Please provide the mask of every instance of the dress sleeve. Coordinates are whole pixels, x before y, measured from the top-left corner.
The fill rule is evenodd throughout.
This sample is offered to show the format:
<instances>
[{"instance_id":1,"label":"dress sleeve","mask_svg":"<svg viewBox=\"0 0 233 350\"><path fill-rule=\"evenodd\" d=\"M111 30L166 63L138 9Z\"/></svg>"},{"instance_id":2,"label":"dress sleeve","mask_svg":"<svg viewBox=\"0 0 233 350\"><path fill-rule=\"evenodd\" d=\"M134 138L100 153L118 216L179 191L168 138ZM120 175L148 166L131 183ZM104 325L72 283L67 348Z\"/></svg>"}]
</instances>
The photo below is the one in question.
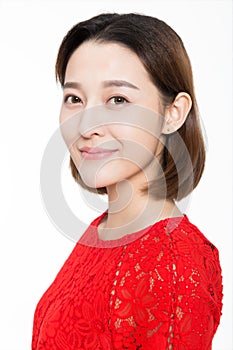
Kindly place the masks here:
<instances>
[{"instance_id":1,"label":"dress sleeve","mask_svg":"<svg viewBox=\"0 0 233 350\"><path fill-rule=\"evenodd\" d=\"M126 246L123 259L119 262L114 283L111 294L111 328L114 349L131 349L140 350L144 349L175 350L210 350L213 337L218 326L221 313L222 288L221 271L218 256L218 252L215 247L196 232L185 232L177 229L163 238L146 236L138 242L133 251Z\"/></svg>"}]
</instances>

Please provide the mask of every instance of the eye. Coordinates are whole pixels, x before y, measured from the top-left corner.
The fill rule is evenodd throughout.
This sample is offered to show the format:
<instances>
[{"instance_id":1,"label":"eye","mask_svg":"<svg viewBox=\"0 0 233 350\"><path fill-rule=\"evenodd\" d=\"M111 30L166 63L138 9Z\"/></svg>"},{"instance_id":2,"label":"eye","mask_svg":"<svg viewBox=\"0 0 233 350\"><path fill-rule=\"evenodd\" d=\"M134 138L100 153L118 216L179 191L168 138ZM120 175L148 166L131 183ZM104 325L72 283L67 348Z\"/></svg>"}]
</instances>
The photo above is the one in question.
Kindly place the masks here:
<instances>
[{"instance_id":1,"label":"eye","mask_svg":"<svg viewBox=\"0 0 233 350\"><path fill-rule=\"evenodd\" d=\"M107 101L111 104L118 105L130 102L125 98L121 96L114 96L112 97Z\"/></svg>"},{"instance_id":2,"label":"eye","mask_svg":"<svg viewBox=\"0 0 233 350\"><path fill-rule=\"evenodd\" d=\"M82 102L82 101L78 96L74 95L67 95L66 97L65 95L64 101L65 103L72 104L77 104Z\"/></svg>"}]
</instances>

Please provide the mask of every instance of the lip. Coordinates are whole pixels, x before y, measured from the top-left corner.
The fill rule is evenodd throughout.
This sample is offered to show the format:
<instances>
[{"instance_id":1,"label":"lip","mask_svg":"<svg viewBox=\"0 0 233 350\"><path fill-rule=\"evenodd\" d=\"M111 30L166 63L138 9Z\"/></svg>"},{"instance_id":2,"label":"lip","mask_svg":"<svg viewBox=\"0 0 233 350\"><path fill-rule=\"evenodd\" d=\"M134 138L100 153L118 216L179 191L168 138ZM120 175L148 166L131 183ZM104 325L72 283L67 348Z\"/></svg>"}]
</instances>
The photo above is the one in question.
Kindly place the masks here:
<instances>
[{"instance_id":1,"label":"lip","mask_svg":"<svg viewBox=\"0 0 233 350\"><path fill-rule=\"evenodd\" d=\"M88 147L84 147L80 149L81 155L83 159L87 159L94 160L106 158L117 152L119 150L113 150L105 149L97 147L93 148Z\"/></svg>"}]
</instances>

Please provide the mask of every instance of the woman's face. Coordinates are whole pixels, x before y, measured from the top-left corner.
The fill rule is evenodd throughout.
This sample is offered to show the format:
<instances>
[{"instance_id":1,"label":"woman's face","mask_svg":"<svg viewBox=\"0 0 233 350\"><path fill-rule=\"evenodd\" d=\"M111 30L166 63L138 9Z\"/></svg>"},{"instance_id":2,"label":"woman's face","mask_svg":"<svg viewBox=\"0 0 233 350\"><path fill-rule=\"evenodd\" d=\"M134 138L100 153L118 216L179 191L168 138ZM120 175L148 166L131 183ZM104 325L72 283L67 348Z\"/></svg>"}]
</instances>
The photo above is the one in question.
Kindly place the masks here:
<instances>
[{"instance_id":1,"label":"woman's face","mask_svg":"<svg viewBox=\"0 0 233 350\"><path fill-rule=\"evenodd\" d=\"M145 172L160 151L163 145L157 140L160 137L163 119L160 115L161 107L159 93L137 55L129 49L117 43L101 43L90 41L84 43L76 49L69 60L66 70L64 86L64 96L60 115L61 129L64 139L68 145L71 156L83 180L87 186L95 188L110 186L125 180L145 185Z\"/></svg>"}]
</instances>

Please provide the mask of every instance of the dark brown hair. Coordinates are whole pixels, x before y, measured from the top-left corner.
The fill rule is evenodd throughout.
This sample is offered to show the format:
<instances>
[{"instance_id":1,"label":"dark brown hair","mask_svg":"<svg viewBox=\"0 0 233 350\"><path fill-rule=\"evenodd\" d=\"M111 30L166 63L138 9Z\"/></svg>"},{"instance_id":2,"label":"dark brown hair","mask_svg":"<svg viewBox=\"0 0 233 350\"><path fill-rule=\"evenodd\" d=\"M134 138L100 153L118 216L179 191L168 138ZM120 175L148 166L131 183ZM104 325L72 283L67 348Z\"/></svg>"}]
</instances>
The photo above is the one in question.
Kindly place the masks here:
<instances>
[{"instance_id":1,"label":"dark brown hair","mask_svg":"<svg viewBox=\"0 0 233 350\"><path fill-rule=\"evenodd\" d=\"M56 76L63 87L67 64L73 52L84 42L88 40L94 40L100 42L114 42L127 47L137 54L149 74L151 79L160 92L164 106L168 106L172 103L179 92L186 92L191 96L192 106L185 122L177 132L166 135L166 141L161 159L162 176L142 191L154 187L158 197L165 196L159 194L160 180L166 179L166 198L180 200L189 194L197 185L202 175L205 162L205 148L199 120L198 109L195 97L191 64L181 39L171 27L157 18L133 13L123 14L111 13L113 14L101 14L90 19L79 23L72 28L63 39L58 54L56 65ZM80 185L89 190L101 194L107 193L106 187L95 189L87 187L82 180L71 157L70 159L71 170L74 178Z\"/></svg>"}]
</instances>

